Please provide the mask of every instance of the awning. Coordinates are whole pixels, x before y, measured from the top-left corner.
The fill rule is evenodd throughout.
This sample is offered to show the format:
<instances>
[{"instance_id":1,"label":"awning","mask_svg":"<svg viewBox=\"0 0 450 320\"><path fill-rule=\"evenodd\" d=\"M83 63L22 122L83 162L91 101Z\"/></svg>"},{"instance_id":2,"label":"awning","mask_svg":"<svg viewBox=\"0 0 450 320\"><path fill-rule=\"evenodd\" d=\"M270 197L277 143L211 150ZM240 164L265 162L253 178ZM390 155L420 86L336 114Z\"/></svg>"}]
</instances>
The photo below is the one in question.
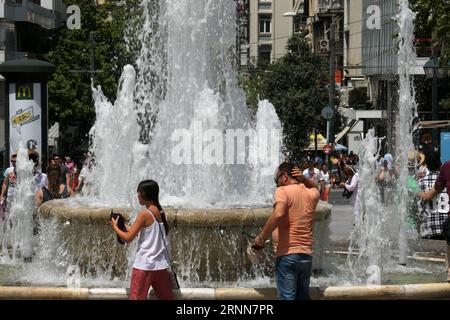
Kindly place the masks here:
<instances>
[{"instance_id":1,"label":"awning","mask_svg":"<svg viewBox=\"0 0 450 320\"><path fill-rule=\"evenodd\" d=\"M337 143L341 140L342 140L345 135L355 127L359 120L352 119L349 123L344 129L335 136L335 143Z\"/></svg>"},{"instance_id":2,"label":"awning","mask_svg":"<svg viewBox=\"0 0 450 320\"><path fill-rule=\"evenodd\" d=\"M450 126L450 120L435 120L431 121L421 121L419 122L419 126L423 129L437 128Z\"/></svg>"},{"instance_id":3,"label":"awning","mask_svg":"<svg viewBox=\"0 0 450 320\"><path fill-rule=\"evenodd\" d=\"M326 139L322 134L318 133L317 136L317 148L318 150L322 150L325 145L327 144L327 140ZM310 141L309 146L304 150L315 150L315 136L314 134L310 134Z\"/></svg>"}]
</instances>

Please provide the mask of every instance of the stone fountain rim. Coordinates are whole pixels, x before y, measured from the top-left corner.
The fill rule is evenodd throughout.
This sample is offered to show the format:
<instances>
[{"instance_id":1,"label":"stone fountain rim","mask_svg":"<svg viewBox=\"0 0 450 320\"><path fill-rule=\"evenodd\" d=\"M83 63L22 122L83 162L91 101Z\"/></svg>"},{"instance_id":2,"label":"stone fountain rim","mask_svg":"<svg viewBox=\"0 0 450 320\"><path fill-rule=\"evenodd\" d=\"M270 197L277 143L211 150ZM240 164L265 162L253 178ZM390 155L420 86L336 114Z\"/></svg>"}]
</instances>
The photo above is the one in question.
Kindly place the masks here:
<instances>
[{"instance_id":1,"label":"stone fountain rim","mask_svg":"<svg viewBox=\"0 0 450 320\"><path fill-rule=\"evenodd\" d=\"M331 286L323 289L316 287L310 287L310 292L312 300L385 300L450 299L450 283L426 283L422 284L385 285L373 286L359 286L335 287ZM128 299L128 294L129 288L74 288L52 287L26 287L0 286L0 299L44 299L105 300ZM174 291L175 298L178 300L195 300L199 299L206 300L239 300L243 299L248 300L276 300L276 288L239 288L228 287L224 288L184 288ZM149 294L149 299L154 299L154 293L152 289Z\"/></svg>"},{"instance_id":2,"label":"stone fountain rim","mask_svg":"<svg viewBox=\"0 0 450 320\"><path fill-rule=\"evenodd\" d=\"M232 208L177 209L165 207L169 224L176 226L205 227L206 226L259 226L264 225L272 211L272 207ZM80 224L108 224L111 210L122 214L126 220L130 220L131 216L131 209L111 207L87 207L65 206L68 200L52 200L44 203L38 209L39 216L45 218L57 218L63 222L70 222L75 221ZM332 206L326 202L320 201L315 216L315 222L326 220L330 218Z\"/></svg>"}]
</instances>

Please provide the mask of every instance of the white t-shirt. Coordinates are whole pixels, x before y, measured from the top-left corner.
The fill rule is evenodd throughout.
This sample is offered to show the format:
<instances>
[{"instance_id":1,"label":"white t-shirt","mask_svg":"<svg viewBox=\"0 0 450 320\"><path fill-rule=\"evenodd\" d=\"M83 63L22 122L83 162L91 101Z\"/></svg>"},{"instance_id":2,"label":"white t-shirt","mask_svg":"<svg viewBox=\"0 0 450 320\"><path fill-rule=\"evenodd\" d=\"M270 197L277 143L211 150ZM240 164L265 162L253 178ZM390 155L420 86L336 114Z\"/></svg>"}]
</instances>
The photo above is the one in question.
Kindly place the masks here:
<instances>
[{"instance_id":1,"label":"white t-shirt","mask_svg":"<svg viewBox=\"0 0 450 320\"><path fill-rule=\"evenodd\" d=\"M48 179L46 174L41 172L37 172L34 177L34 181L36 190L38 190L42 188L43 187L48 185Z\"/></svg>"},{"instance_id":2,"label":"white t-shirt","mask_svg":"<svg viewBox=\"0 0 450 320\"><path fill-rule=\"evenodd\" d=\"M357 199L358 194L358 190L359 174L355 173L352 178L349 185L347 182L344 187L349 191L353 193L349 199L350 200L350 204L354 207L354 213L357 217L359 214L359 207Z\"/></svg>"},{"instance_id":3,"label":"white t-shirt","mask_svg":"<svg viewBox=\"0 0 450 320\"><path fill-rule=\"evenodd\" d=\"M328 170L327 173L325 173L322 171L320 171L321 176L321 180L324 180L326 185L329 185L330 183L330 173Z\"/></svg>"},{"instance_id":4,"label":"white t-shirt","mask_svg":"<svg viewBox=\"0 0 450 320\"><path fill-rule=\"evenodd\" d=\"M303 171L303 175L308 179L312 180L316 183L323 179L322 178L321 172L319 169L315 168L312 169L314 170L309 170L309 168Z\"/></svg>"}]
</instances>

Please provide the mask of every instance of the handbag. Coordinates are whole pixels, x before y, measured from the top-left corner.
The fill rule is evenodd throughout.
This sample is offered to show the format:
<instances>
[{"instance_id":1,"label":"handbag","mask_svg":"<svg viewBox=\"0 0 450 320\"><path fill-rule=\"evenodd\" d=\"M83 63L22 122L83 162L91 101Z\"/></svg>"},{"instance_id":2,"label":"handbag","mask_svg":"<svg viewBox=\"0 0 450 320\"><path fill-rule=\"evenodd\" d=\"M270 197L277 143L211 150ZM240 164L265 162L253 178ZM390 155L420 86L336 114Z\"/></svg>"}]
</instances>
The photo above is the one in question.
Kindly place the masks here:
<instances>
[{"instance_id":1,"label":"handbag","mask_svg":"<svg viewBox=\"0 0 450 320\"><path fill-rule=\"evenodd\" d=\"M112 209L110 215L110 220L112 220L112 218L117 219L118 216L118 227L121 231L126 232L127 232L127 229L125 225L125 221L123 217L120 213L114 213ZM125 243L117 234L117 240L121 245L125 244Z\"/></svg>"},{"instance_id":2,"label":"handbag","mask_svg":"<svg viewBox=\"0 0 450 320\"><path fill-rule=\"evenodd\" d=\"M170 255L165 242L163 234L161 230L161 227L156 219L155 218L155 222L158 223L158 228L162 238L166 254L169 261L170 266L168 270L169 275L172 285L173 290L179 290L180 288L176 273L174 272L172 260L171 261Z\"/></svg>"}]
</instances>

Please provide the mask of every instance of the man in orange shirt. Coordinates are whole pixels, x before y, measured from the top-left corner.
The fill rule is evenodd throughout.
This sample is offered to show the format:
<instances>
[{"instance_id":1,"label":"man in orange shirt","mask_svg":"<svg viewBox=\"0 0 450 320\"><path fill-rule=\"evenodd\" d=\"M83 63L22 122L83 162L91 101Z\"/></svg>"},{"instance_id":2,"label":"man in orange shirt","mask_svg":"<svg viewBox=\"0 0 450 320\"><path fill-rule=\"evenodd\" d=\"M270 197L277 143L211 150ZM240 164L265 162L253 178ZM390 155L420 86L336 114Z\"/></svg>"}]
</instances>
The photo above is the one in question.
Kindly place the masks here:
<instances>
[{"instance_id":1,"label":"man in orange shirt","mask_svg":"<svg viewBox=\"0 0 450 320\"><path fill-rule=\"evenodd\" d=\"M310 300L309 287L312 264L312 249L314 214L319 200L320 194L315 183L305 178L294 164L285 162L277 168L275 180L277 187L275 193L273 210L261 233L255 239L255 245L262 248L266 240L272 233L276 254L276 280L279 300Z\"/></svg>"}]
</instances>

